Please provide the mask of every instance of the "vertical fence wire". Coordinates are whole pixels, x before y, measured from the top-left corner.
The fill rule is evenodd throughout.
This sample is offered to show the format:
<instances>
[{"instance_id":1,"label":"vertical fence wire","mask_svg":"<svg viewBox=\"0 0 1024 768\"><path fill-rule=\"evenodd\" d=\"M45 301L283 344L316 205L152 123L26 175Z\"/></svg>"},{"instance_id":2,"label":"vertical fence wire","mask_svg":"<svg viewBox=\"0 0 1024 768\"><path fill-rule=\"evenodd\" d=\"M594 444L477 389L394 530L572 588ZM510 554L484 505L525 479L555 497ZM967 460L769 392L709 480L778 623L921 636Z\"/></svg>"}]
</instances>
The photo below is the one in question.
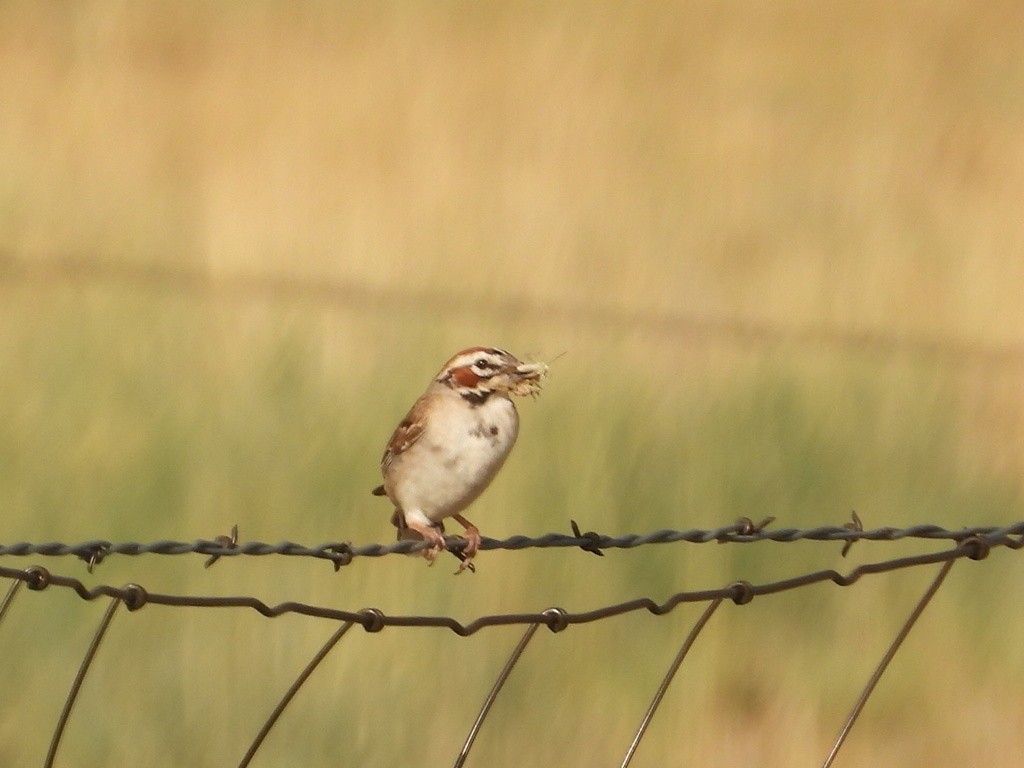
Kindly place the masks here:
<instances>
[{"instance_id":1,"label":"vertical fence wire","mask_svg":"<svg viewBox=\"0 0 1024 768\"><path fill-rule=\"evenodd\" d=\"M484 720L518 660L541 624L534 623L530 625L516 646L484 701L480 711L469 732L461 750L454 764L454 768L462 768L481 728Z\"/></svg>"},{"instance_id":2,"label":"vertical fence wire","mask_svg":"<svg viewBox=\"0 0 1024 768\"><path fill-rule=\"evenodd\" d=\"M111 601L101 621L83 658L76 676L69 691L63 708L54 731L48 753L43 768L52 768L60 742L72 709L85 677L90 668L91 664L115 614L122 601L119 597L114 597Z\"/></svg>"},{"instance_id":3,"label":"vertical fence wire","mask_svg":"<svg viewBox=\"0 0 1024 768\"><path fill-rule=\"evenodd\" d=\"M722 598L718 598L710 603L689 633L663 679L653 699L646 712L621 764L621 768L627 768L633 757L642 738L645 733L678 669L698 636L722 602Z\"/></svg>"},{"instance_id":4,"label":"vertical fence wire","mask_svg":"<svg viewBox=\"0 0 1024 768\"><path fill-rule=\"evenodd\" d=\"M955 561L951 558L943 564L938 573L918 602L880 662L866 685L843 726L831 751L823 763L822 768L830 768L854 724L883 674L912 628L949 573Z\"/></svg>"},{"instance_id":5,"label":"vertical fence wire","mask_svg":"<svg viewBox=\"0 0 1024 768\"><path fill-rule=\"evenodd\" d=\"M527 625L526 631L516 645L487 696L453 765L462 768L496 699L538 628L543 625L559 633L571 624L591 622L644 609L662 616L683 602L708 602L707 606L686 637L659 686L620 765L627 768L687 654L725 598L744 605L756 594L771 594L827 581L849 587L863 576L894 571L918 565L943 564L917 602L861 692L822 768L830 768L876 686L908 635L945 580L955 562L963 557L983 560L994 545L1016 550L1024 549L1024 537L1018 524L1011 529L998 529L993 532L964 531L955 549L864 564L844 576L832 570L818 571L757 587L741 581L719 590L677 594L661 604L644 597L581 613L569 613L557 607L538 613L499 614L484 616L464 626L448 616L386 616L375 608L355 613L297 603L267 605L253 597L214 597L150 594L136 583L118 589L105 584L91 589L75 578L52 574L36 565L22 571L0 568L0 576L14 579L0 603L0 623L5 618L23 583L34 592L54 586L73 590L86 601L108 596L111 600L85 652L54 730L43 768L51 768L85 678L120 604L135 612L148 602L169 606L248 607L270 618L292 611L343 622L301 672L272 711L239 764L239 768L247 768L283 712L312 673L355 623L361 623L367 631L375 632L388 625L445 627L465 637L485 627L504 624Z\"/></svg>"},{"instance_id":6,"label":"vertical fence wire","mask_svg":"<svg viewBox=\"0 0 1024 768\"><path fill-rule=\"evenodd\" d=\"M246 768L278 719L300 688L316 668L355 623L349 621L342 624L332 635L303 670L286 692L264 724L255 738L239 764L239 768Z\"/></svg>"},{"instance_id":7,"label":"vertical fence wire","mask_svg":"<svg viewBox=\"0 0 1024 768\"><path fill-rule=\"evenodd\" d=\"M0 622L1 624L10 606L17 595L23 583L21 580L14 579L2 602L0 602Z\"/></svg>"}]
</instances>

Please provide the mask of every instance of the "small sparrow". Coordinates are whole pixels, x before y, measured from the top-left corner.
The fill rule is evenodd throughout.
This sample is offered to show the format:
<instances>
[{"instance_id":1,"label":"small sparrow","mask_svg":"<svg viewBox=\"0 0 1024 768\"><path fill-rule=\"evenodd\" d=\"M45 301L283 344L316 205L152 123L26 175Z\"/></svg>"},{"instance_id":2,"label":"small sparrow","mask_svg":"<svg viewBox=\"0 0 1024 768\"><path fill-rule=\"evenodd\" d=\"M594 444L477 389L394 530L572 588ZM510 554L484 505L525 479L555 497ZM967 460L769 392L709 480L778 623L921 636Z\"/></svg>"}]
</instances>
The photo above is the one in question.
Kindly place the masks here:
<instances>
[{"instance_id":1,"label":"small sparrow","mask_svg":"<svg viewBox=\"0 0 1024 768\"><path fill-rule=\"evenodd\" d=\"M518 436L518 412L509 395L536 395L548 367L543 363L525 363L503 350L491 347L471 347L450 358L393 433L381 461L384 484L372 490L374 495L387 495L395 507L391 520L398 530L398 539L426 540L431 546L422 552L432 565L445 546L443 521L451 516L465 528L466 545L459 556L463 561L458 572L470 567L481 542L480 530L460 514L486 489L506 460Z\"/></svg>"}]
</instances>

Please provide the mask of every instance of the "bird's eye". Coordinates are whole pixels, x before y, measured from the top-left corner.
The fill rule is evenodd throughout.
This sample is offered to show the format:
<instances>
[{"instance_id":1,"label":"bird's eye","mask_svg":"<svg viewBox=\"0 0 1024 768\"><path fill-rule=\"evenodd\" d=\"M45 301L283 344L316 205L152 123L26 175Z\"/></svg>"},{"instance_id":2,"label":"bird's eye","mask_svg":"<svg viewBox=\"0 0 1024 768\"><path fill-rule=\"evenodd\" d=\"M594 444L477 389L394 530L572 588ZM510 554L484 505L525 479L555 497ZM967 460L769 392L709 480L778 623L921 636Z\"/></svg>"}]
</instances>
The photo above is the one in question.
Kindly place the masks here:
<instances>
[{"instance_id":1,"label":"bird's eye","mask_svg":"<svg viewBox=\"0 0 1024 768\"><path fill-rule=\"evenodd\" d=\"M486 358L479 358L474 363L477 367L485 369L491 368L492 366L491 362Z\"/></svg>"}]
</instances>

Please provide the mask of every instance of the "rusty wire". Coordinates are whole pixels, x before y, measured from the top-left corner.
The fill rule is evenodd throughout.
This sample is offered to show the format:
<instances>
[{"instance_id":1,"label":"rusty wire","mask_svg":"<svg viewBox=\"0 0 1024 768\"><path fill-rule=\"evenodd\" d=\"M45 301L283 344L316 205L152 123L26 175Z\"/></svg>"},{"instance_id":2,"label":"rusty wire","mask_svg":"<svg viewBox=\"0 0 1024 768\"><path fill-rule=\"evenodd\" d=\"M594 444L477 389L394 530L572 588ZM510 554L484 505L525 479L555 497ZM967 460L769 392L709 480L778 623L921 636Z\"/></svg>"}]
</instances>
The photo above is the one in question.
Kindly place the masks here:
<instances>
[{"instance_id":1,"label":"rusty wire","mask_svg":"<svg viewBox=\"0 0 1024 768\"><path fill-rule=\"evenodd\" d=\"M682 603L707 602L708 606L686 637L653 698L621 764L628 765L688 651L725 599L742 606L759 596L778 593L825 581L849 587L863 576L940 563L940 571L915 606L862 691L823 765L830 766L873 690L909 632L956 562L965 558L981 561L996 546L1018 551L1024 547L1024 522L1002 527L980 527L950 532L932 525L862 532L845 528L775 531L773 537L763 530L766 519L759 526L743 520L729 532L691 537L689 533L673 540L720 541L789 541L805 538L848 541L863 537L890 540L908 537L955 540L956 546L939 551L863 564L844 575L832 570L821 570L788 579L756 585L739 581L717 589L677 593L661 604L645 597L574 614L556 607L533 613L491 614L462 625L450 616L389 616L375 608L347 611L290 601L270 606L253 597L216 597L149 593L136 583L119 588L103 584L89 590L79 579L56 574L35 564L22 570L0 567L0 575L14 582L0 606L0 619L18 594L17 586L23 582L29 591L42 591L54 587L68 588L87 601L103 597L113 598L82 660L54 732L45 766L50 767L79 690L120 603L135 612L148 604L216 608L248 607L268 617L295 613L343 622L293 682L265 722L240 763L240 768L247 766L277 720L302 685L347 632L358 623L366 632L379 632L388 627L444 627L463 637L492 626L527 625L527 630L511 654L485 700L455 762L456 768L463 766L495 700L539 626L559 633L571 626L642 610L663 616ZM588 532L560 546L580 546L590 552L594 546L617 546L613 540ZM211 555L222 554L197 548L189 550ZM660 538L656 535L641 543L655 543ZM81 554L71 548L61 554Z\"/></svg>"}]
</instances>

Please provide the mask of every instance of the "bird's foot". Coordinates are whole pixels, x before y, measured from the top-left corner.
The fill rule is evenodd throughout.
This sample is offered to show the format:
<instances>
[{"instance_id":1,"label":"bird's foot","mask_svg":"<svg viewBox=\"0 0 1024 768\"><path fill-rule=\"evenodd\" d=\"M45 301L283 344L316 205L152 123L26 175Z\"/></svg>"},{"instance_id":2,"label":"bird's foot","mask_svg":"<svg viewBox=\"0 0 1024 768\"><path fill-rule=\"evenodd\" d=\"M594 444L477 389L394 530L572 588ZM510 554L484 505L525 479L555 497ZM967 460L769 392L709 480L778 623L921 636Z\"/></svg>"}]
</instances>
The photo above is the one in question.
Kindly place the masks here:
<instances>
[{"instance_id":1,"label":"bird's foot","mask_svg":"<svg viewBox=\"0 0 1024 768\"><path fill-rule=\"evenodd\" d=\"M446 543L443 526L439 524L420 525L410 521L407 525L404 516L400 521L400 526L397 522L398 529L398 540L405 540L426 541L429 546L423 549L408 553L413 555L420 554L427 560L429 565L433 565L437 558L446 548ZM396 522L393 517L392 523Z\"/></svg>"},{"instance_id":2,"label":"bird's foot","mask_svg":"<svg viewBox=\"0 0 1024 768\"><path fill-rule=\"evenodd\" d=\"M421 551L424 557L428 561L428 565L433 566L440 554L446 550L446 541L442 532L437 528L432 527L424 534L424 539L429 543L429 547Z\"/></svg>"},{"instance_id":3,"label":"bird's foot","mask_svg":"<svg viewBox=\"0 0 1024 768\"><path fill-rule=\"evenodd\" d=\"M472 561L479 549L482 538L478 529L475 525L467 524L463 535L466 540L466 544L460 554L461 563L455 575L457 575L468 569L472 572L475 572L475 566Z\"/></svg>"}]
</instances>

